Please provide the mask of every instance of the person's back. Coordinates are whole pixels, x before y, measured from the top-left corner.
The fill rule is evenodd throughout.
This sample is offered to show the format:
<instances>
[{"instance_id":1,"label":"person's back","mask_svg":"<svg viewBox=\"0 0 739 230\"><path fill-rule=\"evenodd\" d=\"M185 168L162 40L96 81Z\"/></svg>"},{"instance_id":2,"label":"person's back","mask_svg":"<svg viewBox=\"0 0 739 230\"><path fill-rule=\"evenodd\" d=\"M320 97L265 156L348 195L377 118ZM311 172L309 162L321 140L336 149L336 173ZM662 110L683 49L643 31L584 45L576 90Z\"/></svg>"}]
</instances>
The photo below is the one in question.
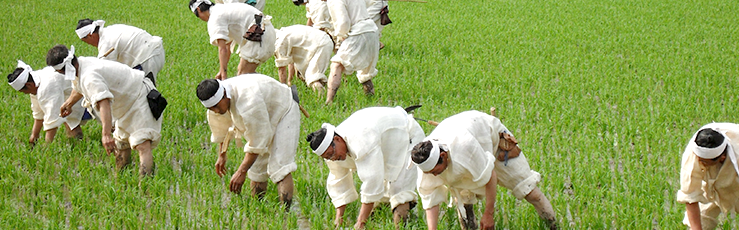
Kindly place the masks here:
<instances>
[{"instance_id":1,"label":"person's back","mask_svg":"<svg viewBox=\"0 0 739 230\"><path fill-rule=\"evenodd\" d=\"M133 69L122 63L90 57L79 57L79 86L78 90L94 105L99 101L106 98L112 98L111 108L113 116L120 116L128 112L136 102L144 93L149 92L144 87L144 72Z\"/></svg>"},{"instance_id":2,"label":"person's back","mask_svg":"<svg viewBox=\"0 0 739 230\"><path fill-rule=\"evenodd\" d=\"M60 119L59 114L59 108L66 98L70 96L72 92L72 82L64 80L64 75L58 73L51 67L48 66L42 69L32 72L33 75L38 75L41 82L38 87L37 94L35 95L31 95L32 101L35 100L43 112L42 117L43 117L45 130L54 127L58 127L61 122L65 122L71 128L77 127L80 123L85 110L81 107L80 103L75 104L75 108L72 113L63 119ZM36 118L37 111L34 109L34 117Z\"/></svg>"},{"instance_id":3,"label":"person's back","mask_svg":"<svg viewBox=\"0 0 739 230\"><path fill-rule=\"evenodd\" d=\"M100 40L98 46L98 58L117 61L132 67L139 65L148 60L152 55L154 49L162 45L162 38L155 36L142 29L132 26L121 24L114 24L100 29ZM104 56L111 48L115 49L110 54Z\"/></svg>"},{"instance_id":4,"label":"person's back","mask_svg":"<svg viewBox=\"0 0 739 230\"><path fill-rule=\"evenodd\" d=\"M330 33L333 29L332 30L331 17L329 11L328 6L326 1L318 0L314 0L306 2L306 17L310 22L311 26L320 30L322 30Z\"/></svg>"},{"instance_id":5,"label":"person's back","mask_svg":"<svg viewBox=\"0 0 739 230\"><path fill-rule=\"evenodd\" d=\"M290 89L286 85L282 84L270 77L262 74L245 74L227 79L224 82L228 83L234 91L231 94L234 105L237 110L236 114L245 114L249 113L260 114L264 112L268 115L270 122L275 126L283 115L290 109L293 101ZM230 112L234 115L234 110Z\"/></svg>"},{"instance_id":6,"label":"person's back","mask_svg":"<svg viewBox=\"0 0 739 230\"><path fill-rule=\"evenodd\" d=\"M345 37L349 35L354 35L369 32L376 32L377 29L374 23L369 16L365 1L343 0L328 0L327 3L329 7L334 32L336 37Z\"/></svg>"},{"instance_id":7,"label":"person's back","mask_svg":"<svg viewBox=\"0 0 739 230\"><path fill-rule=\"evenodd\" d=\"M216 4L210 7L210 17L208 21L208 31L210 35L210 40L211 44L216 45L215 42L218 39L223 39L229 42L233 41L239 44L244 40L243 36L250 25L255 22L254 15L262 14L263 13L251 5L240 3L227 3L225 4ZM228 37L224 37L225 34Z\"/></svg>"}]
</instances>

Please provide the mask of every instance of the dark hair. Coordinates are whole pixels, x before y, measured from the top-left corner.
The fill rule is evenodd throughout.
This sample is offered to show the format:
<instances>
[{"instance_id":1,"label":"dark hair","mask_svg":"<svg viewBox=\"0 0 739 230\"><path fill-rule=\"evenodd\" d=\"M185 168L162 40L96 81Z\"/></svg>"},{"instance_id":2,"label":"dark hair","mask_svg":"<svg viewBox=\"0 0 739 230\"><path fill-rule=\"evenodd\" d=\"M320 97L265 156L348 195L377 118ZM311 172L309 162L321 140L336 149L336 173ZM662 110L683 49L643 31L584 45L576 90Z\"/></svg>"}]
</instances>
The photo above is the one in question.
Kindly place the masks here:
<instances>
[{"instance_id":1,"label":"dark hair","mask_svg":"<svg viewBox=\"0 0 739 230\"><path fill-rule=\"evenodd\" d=\"M724 136L720 133L714 130L709 128L706 128L699 131L696 136L695 141L697 145L706 148L715 148L721 145L724 141Z\"/></svg>"},{"instance_id":2,"label":"dark hair","mask_svg":"<svg viewBox=\"0 0 739 230\"><path fill-rule=\"evenodd\" d=\"M305 3L304 0L293 0L292 2L297 6L299 6Z\"/></svg>"},{"instance_id":3,"label":"dark hair","mask_svg":"<svg viewBox=\"0 0 739 230\"><path fill-rule=\"evenodd\" d=\"M68 48L64 45L60 44L51 48L48 52L46 58L46 64L50 66L53 66L62 63L63 61L67 56L69 52ZM72 63L73 65L78 64L77 61L77 57L75 54L73 57ZM64 70L64 66L63 68L60 70Z\"/></svg>"},{"instance_id":4,"label":"dark hair","mask_svg":"<svg viewBox=\"0 0 739 230\"><path fill-rule=\"evenodd\" d=\"M7 75L8 81L8 83L15 81L24 70L23 68L16 68L11 74ZM31 76L30 78L30 72L29 75L27 82L35 83L35 82ZM25 86L24 87L25 89Z\"/></svg>"},{"instance_id":5,"label":"dark hair","mask_svg":"<svg viewBox=\"0 0 739 230\"><path fill-rule=\"evenodd\" d=\"M327 128L322 128L310 134L306 137L306 140L309 144L312 150L316 150L318 148L325 137L327 132Z\"/></svg>"},{"instance_id":6,"label":"dark hair","mask_svg":"<svg viewBox=\"0 0 739 230\"><path fill-rule=\"evenodd\" d=\"M426 141L419 143L415 146L413 148L411 152L411 157L413 162L417 164L418 164L422 163L428 159L430 154L431 150L433 147L432 143L429 141ZM437 165L442 163L444 159L440 158L437 162ZM439 149L442 151L447 151L445 150Z\"/></svg>"},{"instance_id":7,"label":"dark hair","mask_svg":"<svg viewBox=\"0 0 739 230\"><path fill-rule=\"evenodd\" d=\"M202 12L209 11L209 9L212 5L212 2L210 5L208 2L204 2L197 8ZM189 4L190 8L197 0L190 0ZM194 11L194 14L197 16L195 17L199 17L199 15L197 11Z\"/></svg>"},{"instance_id":8,"label":"dark hair","mask_svg":"<svg viewBox=\"0 0 739 230\"><path fill-rule=\"evenodd\" d=\"M93 20L89 19L90 18L87 18L79 20L77 25L76 29L79 29L85 26L89 25L93 23ZM100 28L100 26L96 26L95 31L94 29L93 33L98 33Z\"/></svg>"},{"instance_id":9,"label":"dark hair","mask_svg":"<svg viewBox=\"0 0 739 230\"><path fill-rule=\"evenodd\" d=\"M218 88L220 84L214 79L208 79L201 81L198 85L196 89L196 94L198 98L202 101L207 100L214 95L215 95L219 88Z\"/></svg>"}]
</instances>

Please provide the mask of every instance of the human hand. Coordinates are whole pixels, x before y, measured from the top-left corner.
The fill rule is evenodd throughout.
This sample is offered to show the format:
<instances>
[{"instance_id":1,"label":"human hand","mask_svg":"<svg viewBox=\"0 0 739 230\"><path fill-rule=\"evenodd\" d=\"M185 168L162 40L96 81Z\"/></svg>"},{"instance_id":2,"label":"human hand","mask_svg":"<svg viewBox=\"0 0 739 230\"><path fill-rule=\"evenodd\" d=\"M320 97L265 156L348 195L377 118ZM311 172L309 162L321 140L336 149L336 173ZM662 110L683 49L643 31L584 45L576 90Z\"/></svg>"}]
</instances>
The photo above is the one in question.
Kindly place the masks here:
<instances>
[{"instance_id":1,"label":"human hand","mask_svg":"<svg viewBox=\"0 0 739 230\"><path fill-rule=\"evenodd\" d=\"M225 166L227 161L227 157L225 152L219 154L217 161L215 164L216 173L217 173L219 177L221 177L226 174L226 168Z\"/></svg>"},{"instance_id":2,"label":"human hand","mask_svg":"<svg viewBox=\"0 0 739 230\"><path fill-rule=\"evenodd\" d=\"M481 230L491 230L495 229L495 225L494 218L492 213L485 212L482 217L481 221L480 222L480 226Z\"/></svg>"},{"instance_id":3,"label":"human hand","mask_svg":"<svg viewBox=\"0 0 739 230\"><path fill-rule=\"evenodd\" d=\"M29 145L30 143L33 147L36 144L39 137L38 134L31 134L31 136L29 138Z\"/></svg>"},{"instance_id":4,"label":"human hand","mask_svg":"<svg viewBox=\"0 0 739 230\"><path fill-rule=\"evenodd\" d=\"M72 110L72 104L69 104L65 101L60 108L60 116L62 117L66 117L71 114Z\"/></svg>"},{"instance_id":5,"label":"human hand","mask_svg":"<svg viewBox=\"0 0 739 230\"><path fill-rule=\"evenodd\" d=\"M230 181L230 191L236 193L236 194L240 194L242 186L243 185L245 180L246 174L240 170L237 170L233 175Z\"/></svg>"},{"instance_id":6,"label":"human hand","mask_svg":"<svg viewBox=\"0 0 739 230\"><path fill-rule=\"evenodd\" d=\"M227 72L225 71L220 71L215 75L215 79L220 80L227 80L225 79L229 76L227 76Z\"/></svg>"},{"instance_id":7,"label":"human hand","mask_svg":"<svg viewBox=\"0 0 739 230\"><path fill-rule=\"evenodd\" d=\"M108 156L110 155L110 153L114 152L116 147L115 145L115 141L111 134L103 134L102 137L102 142L103 146L105 149Z\"/></svg>"}]
</instances>

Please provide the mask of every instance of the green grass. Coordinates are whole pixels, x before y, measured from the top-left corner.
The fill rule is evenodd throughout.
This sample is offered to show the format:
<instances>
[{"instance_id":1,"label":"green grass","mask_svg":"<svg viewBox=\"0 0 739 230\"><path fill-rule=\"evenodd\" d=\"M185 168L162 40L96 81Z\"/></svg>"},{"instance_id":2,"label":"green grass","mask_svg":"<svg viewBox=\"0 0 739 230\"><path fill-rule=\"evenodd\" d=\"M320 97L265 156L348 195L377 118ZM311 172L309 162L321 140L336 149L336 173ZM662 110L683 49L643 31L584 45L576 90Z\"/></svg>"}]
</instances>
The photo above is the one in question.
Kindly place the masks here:
<instances>
[{"instance_id":1,"label":"green grass","mask_svg":"<svg viewBox=\"0 0 739 230\"><path fill-rule=\"evenodd\" d=\"M538 0L510 1L454 0L427 4L391 2L392 24L384 29L382 40L387 46L380 52L375 97L365 97L354 76L347 76L333 106L321 105L325 98L298 84L302 100L311 117L302 121L301 138L328 122L337 124L358 109L370 106L402 106L424 104L415 116L436 121L470 108L485 111L493 105L508 128L517 135L533 169L544 175L539 187L551 200L562 227L576 229L679 229L684 206L674 201L679 184L679 158L690 135L701 126L712 121L739 122L737 88L739 72L739 2L727 0L709 1L648 0L599 1L569 0L542 1ZM7 106L0 107L0 195L0 229L48 228L202 228L297 229L301 218L313 229L332 228L334 210L325 191L326 168L301 140L296 160L299 168L294 174L297 203L301 215L281 212L274 184L270 183L265 201L227 191L229 176L220 179L215 173L215 147L208 142L209 132L203 108L194 96L195 86L203 79L214 77L217 69L217 48L207 43L206 24L193 16L183 1L28 1L5 3L6 11L1 15L0 68L7 76L20 58L35 68L44 67L46 51L56 44L76 45L78 55L93 56L97 50L77 39L73 31L79 18L105 19L108 25L120 23L137 26L164 38L167 62L160 75L160 90L171 102L164 116L162 143L155 151L156 177L140 180L134 167L115 175L113 157L106 156L100 144L100 127L95 121L84 126L86 138L82 142L59 137L53 144L31 147L26 144L32 122L28 98L6 86L0 93ZM496 218L498 228L527 229L543 227L532 207L499 188ZM265 8L276 28L305 22L303 7L295 7L288 1L269 1ZM392 217L388 207L378 207L369 224L368 229L392 229ZM445 208L439 224L442 229L458 229L454 210ZM419 205L408 228L425 229L424 212ZM357 201L347 208L345 227L351 227L360 209ZM234 171L244 154L233 148L229 153L229 171ZM271 60L258 68L259 72L276 77L276 69ZM739 228L736 217L724 222L725 229ZM237 58L233 55L229 71L235 73ZM434 127L422 125L429 133Z\"/></svg>"}]
</instances>

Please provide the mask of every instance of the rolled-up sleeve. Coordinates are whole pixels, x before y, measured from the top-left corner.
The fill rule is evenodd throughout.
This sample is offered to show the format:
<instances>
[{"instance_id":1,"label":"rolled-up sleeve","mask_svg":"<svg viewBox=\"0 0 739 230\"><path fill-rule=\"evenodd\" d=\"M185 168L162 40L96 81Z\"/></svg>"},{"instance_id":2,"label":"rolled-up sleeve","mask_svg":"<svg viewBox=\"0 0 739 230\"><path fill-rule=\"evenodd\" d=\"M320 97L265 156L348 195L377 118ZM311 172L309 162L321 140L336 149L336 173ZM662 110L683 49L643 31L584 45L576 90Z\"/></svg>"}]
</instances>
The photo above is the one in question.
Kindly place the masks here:
<instances>
[{"instance_id":1,"label":"rolled-up sleeve","mask_svg":"<svg viewBox=\"0 0 739 230\"><path fill-rule=\"evenodd\" d=\"M275 63L276 67L283 67L288 65L293 62L292 57L292 45L288 36L288 32L282 32L282 36L278 37L275 43Z\"/></svg>"},{"instance_id":2,"label":"rolled-up sleeve","mask_svg":"<svg viewBox=\"0 0 739 230\"><path fill-rule=\"evenodd\" d=\"M40 105L39 104L37 96L30 94L29 93L29 97L31 101L31 105L32 115L34 119L39 120L43 120L44 118L44 112Z\"/></svg>"},{"instance_id":3,"label":"rolled-up sleeve","mask_svg":"<svg viewBox=\"0 0 739 230\"><path fill-rule=\"evenodd\" d=\"M707 200L704 195L704 191L702 190L702 186L704 173L701 169L698 159L692 151L686 150L683 155L680 176L680 189L677 193L676 198L678 203L691 203L700 202L705 203Z\"/></svg>"},{"instance_id":4,"label":"rolled-up sleeve","mask_svg":"<svg viewBox=\"0 0 739 230\"><path fill-rule=\"evenodd\" d=\"M429 209L443 202L447 199L448 195L448 189L444 184L443 180L431 174L425 173L418 169L419 179L417 185L418 191L422 201L423 209Z\"/></svg>"},{"instance_id":5,"label":"rolled-up sleeve","mask_svg":"<svg viewBox=\"0 0 739 230\"><path fill-rule=\"evenodd\" d=\"M210 141L213 143L222 143L229 131L229 129L232 125L232 119L229 112L222 114L218 114L210 110L207 110L207 118L209 126L211 130L211 136Z\"/></svg>"},{"instance_id":6,"label":"rolled-up sleeve","mask_svg":"<svg viewBox=\"0 0 739 230\"><path fill-rule=\"evenodd\" d=\"M110 99L111 105L114 101L114 97L112 93L109 89L107 84L106 84L101 76L97 73L91 73L91 75L86 77L80 77L80 79L84 79L83 86L88 92L87 98L92 104L93 108L98 109L98 102L105 99Z\"/></svg>"},{"instance_id":7,"label":"rolled-up sleeve","mask_svg":"<svg viewBox=\"0 0 739 230\"><path fill-rule=\"evenodd\" d=\"M345 205L354 201L359 197L355 189L351 170L347 168L339 166L336 162L326 160L325 162L329 169L329 174L327 178L326 188L329 195L332 200L333 207L339 207Z\"/></svg>"},{"instance_id":8,"label":"rolled-up sleeve","mask_svg":"<svg viewBox=\"0 0 739 230\"><path fill-rule=\"evenodd\" d=\"M52 129L57 128L63 124L67 120L59 115L59 111L66 98L64 97L63 86L53 81L49 81L48 84L54 84L44 87L44 92L37 92L42 96L38 98L38 103L44 114L43 121L44 131Z\"/></svg>"},{"instance_id":9,"label":"rolled-up sleeve","mask_svg":"<svg viewBox=\"0 0 739 230\"><path fill-rule=\"evenodd\" d=\"M213 45L217 45L217 39L224 39L227 43L232 41L229 36L228 22L220 19L223 17L211 17L208 23L208 31L210 38L210 43Z\"/></svg>"}]
</instances>

